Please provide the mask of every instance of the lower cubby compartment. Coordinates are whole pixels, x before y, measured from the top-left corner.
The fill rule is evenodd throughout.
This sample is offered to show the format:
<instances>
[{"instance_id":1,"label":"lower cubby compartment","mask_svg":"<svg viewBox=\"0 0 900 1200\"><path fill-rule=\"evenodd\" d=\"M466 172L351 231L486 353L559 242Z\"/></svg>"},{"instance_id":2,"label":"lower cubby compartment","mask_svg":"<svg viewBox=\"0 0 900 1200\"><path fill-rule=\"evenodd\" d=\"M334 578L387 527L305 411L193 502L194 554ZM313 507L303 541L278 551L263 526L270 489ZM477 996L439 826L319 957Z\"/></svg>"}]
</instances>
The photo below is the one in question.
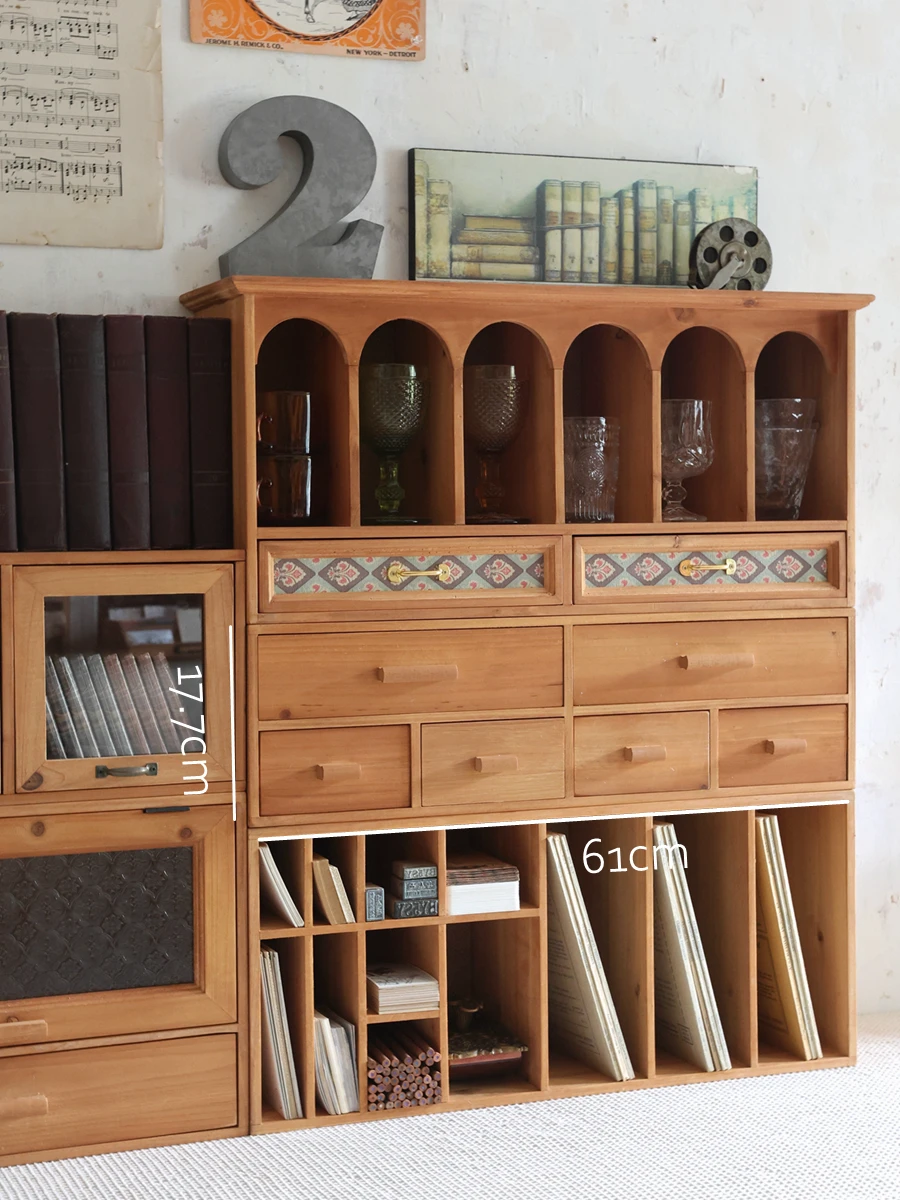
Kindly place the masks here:
<instances>
[{"instance_id":1,"label":"lower cubby compartment","mask_svg":"<svg viewBox=\"0 0 900 1200\"><path fill-rule=\"evenodd\" d=\"M519 873L519 900L521 909L537 909L540 904L540 882L543 877L543 825L505 825L471 828L449 829L446 833L446 847L448 865L452 866L454 855L479 854L488 855L517 868Z\"/></svg>"},{"instance_id":2,"label":"lower cubby compartment","mask_svg":"<svg viewBox=\"0 0 900 1200\"><path fill-rule=\"evenodd\" d=\"M444 978L445 945L443 928L435 924L419 925L411 923L400 928L371 930L365 934L366 972L377 966L411 967L425 972L437 982L437 1002L433 1007L423 1011L377 1011L372 986L366 978L366 1003L367 1019L370 1024L439 1017L441 1008L446 1002Z\"/></svg>"},{"instance_id":3,"label":"lower cubby compartment","mask_svg":"<svg viewBox=\"0 0 900 1200\"><path fill-rule=\"evenodd\" d=\"M383 888L384 894L384 923L392 924L394 920L428 919L439 898L440 882L443 876L445 839L442 830L421 830L398 833L373 834L365 837L365 884ZM420 877L406 881L404 887L395 869L400 863L415 864L412 873ZM423 898L433 902L427 905L416 905L403 900L405 896L412 900ZM404 902L397 910L403 916L393 917L395 899ZM434 876L426 877L424 871L433 868L435 872ZM421 907L429 910L423 918L418 915ZM369 924L382 923L366 918Z\"/></svg>"},{"instance_id":4,"label":"lower cubby compartment","mask_svg":"<svg viewBox=\"0 0 900 1200\"><path fill-rule=\"evenodd\" d=\"M431 1108L444 1102L446 1070L440 1017L430 1018L420 1016L413 1021L368 1022L363 1090L361 1094L361 1110L368 1112L406 1112Z\"/></svg>"}]
</instances>

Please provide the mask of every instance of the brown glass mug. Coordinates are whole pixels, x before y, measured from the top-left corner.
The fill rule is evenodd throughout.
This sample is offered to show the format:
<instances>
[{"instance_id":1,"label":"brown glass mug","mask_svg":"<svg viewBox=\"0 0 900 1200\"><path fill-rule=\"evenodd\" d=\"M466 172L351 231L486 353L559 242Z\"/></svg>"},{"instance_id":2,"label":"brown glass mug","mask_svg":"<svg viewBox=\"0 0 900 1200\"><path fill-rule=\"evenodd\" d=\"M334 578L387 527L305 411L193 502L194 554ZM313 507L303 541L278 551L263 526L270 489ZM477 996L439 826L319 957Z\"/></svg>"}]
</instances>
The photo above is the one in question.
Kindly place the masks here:
<instances>
[{"instance_id":1,"label":"brown glass mug","mask_svg":"<svg viewBox=\"0 0 900 1200\"><path fill-rule=\"evenodd\" d=\"M302 454L259 454L257 461L258 482L257 487L258 521L260 525L293 525L309 520L311 513L311 456Z\"/></svg>"},{"instance_id":2,"label":"brown glass mug","mask_svg":"<svg viewBox=\"0 0 900 1200\"><path fill-rule=\"evenodd\" d=\"M280 391L260 392L257 402L257 449L264 454L285 454L308 455L310 451L310 393L305 391Z\"/></svg>"}]
</instances>

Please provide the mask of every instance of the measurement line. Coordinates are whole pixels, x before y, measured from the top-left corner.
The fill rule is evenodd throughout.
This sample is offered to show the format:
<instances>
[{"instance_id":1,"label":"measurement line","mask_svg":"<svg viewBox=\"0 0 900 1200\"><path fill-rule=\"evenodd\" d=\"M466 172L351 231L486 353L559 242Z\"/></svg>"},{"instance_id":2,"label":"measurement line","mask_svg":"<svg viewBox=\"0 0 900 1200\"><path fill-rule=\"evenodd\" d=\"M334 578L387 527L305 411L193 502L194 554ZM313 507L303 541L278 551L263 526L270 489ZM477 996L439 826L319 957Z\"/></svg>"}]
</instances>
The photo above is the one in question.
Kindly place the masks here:
<instances>
[{"instance_id":1,"label":"measurement line","mask_svg":"<svg viewBox=\"0 0 900 1200\"><path fill-rule=\"evenodd\" d=\"M232 624L228 628L229 652L230 700L231 769L233 820L237 823L236 763L236 743L235 738L236 724L235 701L235 666L234 643L234 628Z\"/></svg>"}]
</instances>

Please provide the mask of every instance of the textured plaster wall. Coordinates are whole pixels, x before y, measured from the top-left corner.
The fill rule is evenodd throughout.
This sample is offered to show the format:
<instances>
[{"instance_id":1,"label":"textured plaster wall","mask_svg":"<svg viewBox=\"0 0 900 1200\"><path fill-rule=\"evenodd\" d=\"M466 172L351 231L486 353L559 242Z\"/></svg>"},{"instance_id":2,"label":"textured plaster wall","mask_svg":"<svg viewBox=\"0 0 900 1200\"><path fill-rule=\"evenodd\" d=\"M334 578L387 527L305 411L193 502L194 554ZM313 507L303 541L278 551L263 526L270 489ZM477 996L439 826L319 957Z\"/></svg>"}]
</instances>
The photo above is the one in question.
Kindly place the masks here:
<instances>
[{"instance_id":1,"label":"textured plaster wall","mask_svg":"<svg viewBox=\"0 0 900 1200\"><path fill-rule=\"evenodd\" d=\"M414 145L755 164L760 170L760 221L775 247L774 289L874 291L879 301L860 317L858 343L859 686L858 889L859 1000L862 1010L900 1008L900 590L896 527L900 501L897 319L900 296L897 229L900 218L900 76L895 69L900 40L895 7L884 0L507 0L428 0L428 59L418 64L272 54L261 50L193 46L187 36L187 0L163 0L166 196L166 246L156 253L0 246L0 302L5 309L176 312L178 293L217 278L217 256L264 221L291 189L285 178L263 195L234 191L221 180L216 160L219 135L232 117L259 98L286 93L320 96L350 108L369 126L381 156L375 184L359 214L387 225L377 274L390 279L406 276L406 150Z\"/></svg>"}]
</instances>

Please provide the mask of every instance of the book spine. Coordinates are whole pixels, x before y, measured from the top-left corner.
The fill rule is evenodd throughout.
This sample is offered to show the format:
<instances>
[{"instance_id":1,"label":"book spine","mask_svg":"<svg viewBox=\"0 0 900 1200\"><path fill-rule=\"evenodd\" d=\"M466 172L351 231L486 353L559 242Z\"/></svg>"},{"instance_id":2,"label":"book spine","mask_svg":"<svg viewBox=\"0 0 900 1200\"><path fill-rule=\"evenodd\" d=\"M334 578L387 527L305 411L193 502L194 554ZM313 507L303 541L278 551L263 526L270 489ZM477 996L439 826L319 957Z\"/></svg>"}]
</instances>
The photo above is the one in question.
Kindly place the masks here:
<instances>
[{"instance_id":1,"label":"book spine","mask_svg":"<svg viewBox=\"0 0 900 1200\"><path fill-rule=\"evenodd\" d=\"M372 884L365 884L365 919L368 922L385 920L385 893L382 887Z\"/></svg>"},{"instance_id":2,"label":"book spine","mask_svg":"<svg viewBox=\"0 0 900 1200\"><path fill-rule=\"evenodd\" d=\"M438 915L438 899L420 899L405 900L390 896L390 914L395 919L418 918Z\"/></svg>"},{"instance_id":3,"label":"book spine","mask_svg":"<svg viewBox=\"0 0 900 1200\"><path fill-rule=\"evenodd\" d=\"M693 207L693 230L692 241L700 234L704 228L712 222L712 204L711 195L708 189L696 188L690 194Z\"/></svg>"},{"instance_id":4,"label":"book spine","mask_svg":"<svg viewBox=\"0 0 900 1200\"><path fill-rule=\"evenodd\" d=\"M401 899L407 900L420 898L425 899L436 899L438 895L438 882L436 878L422 879L403 879L393 876L390 882L391 892Z\"/></svg>"},{"instance_id":5,"label":"book spine","mask_svg":"<svg viewBox=\"0 0 900 1200\"><path fill-rule=\"evenodd\" d=\"M657 281L660 285L671 285L674 281L674 188L670 186L659 186L657 190L658 207L657 222L657 248L658 258Z\"/></svg>"},{"instance_id":6,"label":"book spine","mask_svg":"<svg viewBox=\"0 0 900 1200\"><path fill-rule=\"evenodd\" d=\"M563 263L562 276L563 282L581 282L582 272L582 236L583 186L581 182L567 181L563 185L563 232L562 243Z\"/></svg>"},{"instance_id":7,"label":"book spine","mask_svg":"<svg viewBox=\"0 0 900 1200\"><path fill-rule=\"evenodd\" d=\"M451 277L461 279L504 280L516 280L537 281L540 276L540 269L537 265L522 263L476 262L454 261L451 265Z\"/></svg>"},{"instance_id":8,"label":"book spine","mask_svg":"<svg viewBox=\"0 0 900 1200\"><path fill-rule=\"evenodd\" d=\"M413 189L414 215L415 279L426 278L428 271L428 165L425 160L416 158L414 162L414 185Z\"/></svg>"},{"instance_id":9,"label":"book spine","mask_svg":"<svg viewBox=\"0 0 900 1200\"><path fill-rule=\"evenodd\" d=\"M115 756L117 752L95 687L83 654L72 654L68 659L75 685L82 700L90 728L101 756Z\"/></svg>"},{"instance_id":10,"label":"book spine","mask_svg":"<svg viewBox=\"0 0 900 1200\"><path fill-rule=\"evenodd\" d=\"M635 218L633 189L623 189L618 193L619 207L619 282L623 284L633 284L635 280Z\"/></svg>"},{"instance_id":11,"label":"book spine","mask_svg":"<svg viewBox=\"0 0 900 1200\"><path fill-rule=\"evenodd\" d=\"M181 743L177 729L173 724L169 703L162 689L149 651L136 656L137 665L146 694L167 752L174 754L179 754Z\"/></svg>"},{"instance_id":12,"label":"book spine","mask_svg":"<svg viewBox=\"0 0 900 1200\"><path fill-rule=\"evenodd\" d=\"M638 233L637 278L638 285L655 285L657 281L657 252L658 248L657 211L657 185L655 180L639 180L635 186Z\"/></svg>"},{"instance_id":13,"label":"book spine","mask_svg":"<svg viewBox=\"0 0 900 1200\"><path fill-rule=\"evenodd\" d=\"M539 264L540 255L536 246L512 246L503 244L487 245L470 245L458 242L451 245L451 261L456 262Z\"/></svg>"},{"instance_id":14,"label":"book spine","mask_svg":"<svg viewBox=\"0 0 900 1200\"><path fill-rule=\"evenodd\" d=\"M428 234L427 274L429 278L450 278L450 254L452 211L452 191L450 182L446 180L429 180L427 184Z\"/></svg>"},{"instance_id":15,"label":"book spine","mask_svg":"<svg viewBox=\"0 0 900 1200\"><path fill-rule=\"evenodd\" d=\"M716 222L724 220L729 220L732 216L730 203L726 202L716 202L713 207L713 221Z\"/></svg>"},{"instance_id":16,"label":"book spine","mask_svg":"<svg viewBox=\"0 0 900 1200\"><path fill-rule=\"evenodd\" d=\"M48 760L66 759L67 754L48 699L45 697L46 734L47 738L46 752Z\"/></svg>"},{"instance_id":17,"label":"book spine","mask_svg":"<svg viewBox=\"0 0 900 1200\"><path fill-rule=\"evenodd\" d=\"M104 655L104 662L115 705L124 725L133 755L150 754L150 748L127 684L119 656L114 653Z\"/></svg>"},{"instance_id":18,"label":"book spine","mask_svg":"<svg viewBox=\"0 0 900 1200\"><path fill-rule=\"evenodd\" d=\"M507 246L530 247L534 246L534 235L521 231L504 231L470 230L462 229L457 236L456 245L475 246Z\"/></svg>"},{"instance_id":19,"label":"book spine","mask_svg":"<svg viewBox=\"0 0 900 1200\"><path fill-rule=\"evenodd\" d=\"M745 195L740 194L732 197L732 216L736 219L742 219L755 221L755 213L751 216L747 199Z\"/></svg>"},{"instance_id":20,"label":"book spine","mask_svg":"<svg viewBox=\"0 0 900 1200\"><path fill-rule=\"evenodd\" d=\"M619 201L614 197L601 200L601 244L600 248L601 262L601 282L608 284L616 284L619 278Z\"/></svg>"},{"instance_id":21,"label":"book spine","mask_svg":"<svg viewBox=\"0 0 900 1200\"><path fill-rule=\"evenodd\" d=\"M5 312L0 311L0 552L14 552L18 548L15 485L15 472L11 384L7 318Z\"/></svg>"},{"instance_id":22,"label":"book spine","mask_svg":"<svg viewBox=\"0 0 900 1200\"><path fill-rule=\"evenodd\" d=\"M105 317L108 419L109 425L110 491L112 542L114 550L149 549L151 544L150 515L150 482L144 317L131 315Z\"/></svg>"},{"instance_id":23,"label":"book spine","mask_svg":"<svg viewBox=\"0 0 900 1200\"><path fill-rule=\"evenodd\" d=\"M11 313L8 318L12 403L16 464L16 494L20 550L53 551L66 549L66 527L60 362L56 320L52 315Z\"/></svg>"},{"instance_id":24,"label":"book spine","mask_svg":"<svg viewBox=\"0 0 900 1200\"><path fill-rule=\"evenodd\" d=\"M464 227L467 230L498 231L517 231L532 234L534 227L534 219L526 216L485 216L476 214L465 216Z\"/></svg>"},{"instance_id":25,"label":"book spine","mask_svg":"<svg viewBox=\"0 0 900 1200\"><path fill-rule=\"evenodd\" d=\"M226 319L188 318L190 428L193 547L201 549L229 548L232 541L231 365L231 324Z\"/></svg>"},{"instance_id":26,"label":"book spine","mask_svg":"<svg viewBox=\"0 0 900 1200\"><path fill-rule=\"evenodd\" d=\"M104 323L102 316L60 315L58 321L64 449L68 548L74 550L107 550L111 548L108 423L107 413Z\"/></svg>"},{"instance_id":27,"label":"book spine","mask_svg":"<svg viewBox=\"0 0 900 1200\"><path fill-rule=\"evenodd\" d=\"M537 220L541 233L543 256L543 277L545 282L559 282L562 278L562 219L563 185L561 180L544 180L538 188L537 201Z\"/></svg>"},{"instance_id":28,"label":"book spine","mask_svg":"<svg viewBox=\"0 0 900 1200\"><path fill-rule=\"evenodd\" d=\"M674 211L674 281L676 285L687 285L690 277L690 253L692 242L692 207L690 201L676 201Z\"/></svg>"},{"instance_id":29,"label":"book spine","mask_svg":"<svg viewBox=\"0 0 900 1200\"><path fill-rule=\"evenodd\" d=\"M416 863L405 860L395 860L392 865L392 873L395 877L406 880L413 879L420 879L437 878L437 864L421 863Z\"/></svg>"},{"instance_id":30,"label":"book spine","mask_svg":"<svg viewBox=\"0 0 900 1200\"><path fill-rule=\"evenodd\" d=\"M159 651L153 657L153 665L159 684L168 707L170 719L175 720L184 715L184 709L179 705L178 698L175 692L176 683L167 658L163 652Z\"/></svg>"},{"instance_id":31,"label":"book spine","mask_svg":"<svg viewBox=\"0 0 900 1200\"><path fill-rule=\"evenodd\" d=\"M153 549L187 549L191 542L191 496L188 356L186 319L178 317L147 317L145 323L150 481L151 540Z\"/></svg>"},{"instance_id":32,"label":"book spine","mask_svg":"<svg viewBox=\"0 0 900 1200\"><path fill-rule=\"evenodd\" d=\"M115 700L109 678L102 658L98 653L87 657L87 667L112 739L115 754L121 756L131 756L134 752L124 725L123 719Z\"/></svg>"},{"instance_id":33,"label":"book spine","mask_svg":"<svg viewBox=\"0 0 900 1200\"><path fill-rule=\"evenodd\" d=\"M142 727L151 753L163 754L168 752L145 689L134 654L121 655L120 661L123 674L136 711Z\"/></svg>"},{"instance_id":34,"label":"book spine","mask_svg":"<svg viewBox=\"0 0 900 1200\"><path fill-rule=\"evenodd\" d=\"M64 758L81 758L85 756L79 741L71 714L52 658L48 654L45 658L45 695L65 751Z\"/></svg>"},{"instance_id":35,"label":"book spine","mask_svg":"<svg viewBox=\"0 0 900 1200\"><path fill-rule=\"evenodd\" d=\"M61 684L83 754L87 758L98 758L100 754L83 699L77 687L69 660L64 656L57 656L54 661L58 678Z\"/></svg>"},{"instance_id":36,"label":"book spine","mask_svg":"<svg viewBox=\"0 0 900 1200\"><path fill-rule=\"evenodd\" d=\"M583 184L582 205L582 220L584 227L582 233L582 283L600 283L600 246L601 236L600 232L601 186L599 182L588 181Z\"/></svg>"}]
</instances>

